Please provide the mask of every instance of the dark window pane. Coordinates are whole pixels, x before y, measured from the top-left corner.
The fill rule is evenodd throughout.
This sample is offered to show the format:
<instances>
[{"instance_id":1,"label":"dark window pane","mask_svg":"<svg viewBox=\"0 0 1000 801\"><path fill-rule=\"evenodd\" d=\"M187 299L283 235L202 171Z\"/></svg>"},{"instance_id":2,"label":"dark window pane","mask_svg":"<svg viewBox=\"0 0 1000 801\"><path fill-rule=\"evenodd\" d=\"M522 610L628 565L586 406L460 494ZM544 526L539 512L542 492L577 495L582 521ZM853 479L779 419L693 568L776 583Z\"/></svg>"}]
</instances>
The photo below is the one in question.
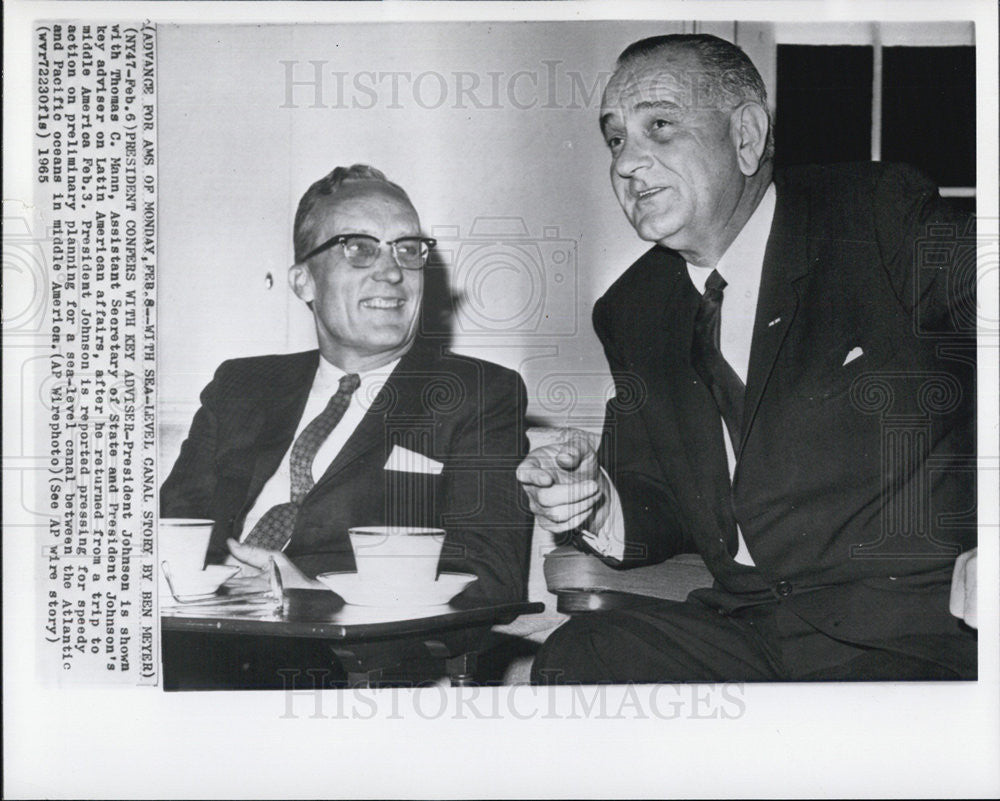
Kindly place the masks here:
<instances>
[{"instance_id":1,"label":"dark window pane","mask_svg":"<svg viewBox=\"0 0 1000 801\"><path fill-rule=\"evenodd\" d=\"M776 166L797 164L871 160L871 120L872 48L867 46L827 46L779 45L777 49L776 146Z\"/></svg>"},{"instance_id":2,"label":"dark window pane","mask_svg":"<svg viewBox=\"0 0 1000 801\"><path fill-rule=\"evenodd\" d=\"M905 161L920 167L942 186L975 186L975 47L888 47L883 49L883 110L882 159L888 161Z\"/></svg>"},{"instance_id":3,"label":"dark window pane","mask_svg":"<svg viewBox=\"0 0 1000 801\"><path fill-rule=\"evenodd\" d=\"M976 210L976 198L972 197L951 197L947 199L950 204L958 208L962 211L969 214L975 214Z\"/></svg>"}]
</instances>

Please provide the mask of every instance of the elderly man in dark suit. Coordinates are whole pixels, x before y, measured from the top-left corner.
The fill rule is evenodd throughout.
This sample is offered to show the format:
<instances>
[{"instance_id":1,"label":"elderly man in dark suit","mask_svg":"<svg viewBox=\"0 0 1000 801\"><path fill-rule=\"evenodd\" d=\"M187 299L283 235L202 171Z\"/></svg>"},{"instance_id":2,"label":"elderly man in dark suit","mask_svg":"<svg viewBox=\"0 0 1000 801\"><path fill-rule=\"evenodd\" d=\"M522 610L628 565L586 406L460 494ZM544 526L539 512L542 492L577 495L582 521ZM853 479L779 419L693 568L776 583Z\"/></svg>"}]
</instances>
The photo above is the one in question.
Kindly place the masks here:
<instances>
[{"instance_id":1,"label":"elderly man in dark suit","mask_svg":"<svg viewBox=\"0 0 1000 801\"><path fill-rule=\"evenodd\" d=\"M161 516L215 519L208 561L230 558L261 568L273 555L294 583L310 579L322 571L353 571L354 559L346 531L352 526L406 524L446 529L440 569L473 573L479 578L461 595L462 603L521 601L525 592L531 522L513 471L528 449L524 428L525 388L518 374L493 364L448 352L441 344L418 339L425 267L433 240L422 237L418 215L404 191L370 166L337 168L309 188L299 204L294 225L295 264L289 270L290 285L314 315L319 349L303 353L237 359L223 363L201 395L201 404L175 466L161 489Z\"/></svg>"},{"instance_id":2,"label":"elderly man in dark suit","mask_svg":"<svg viewBox=\"0 0 1000 801\"><path fill-rule=\"evenodd\" d=\"M691 681L975 678L976 633L948 610L952 579L956 575L954 612L974 623L975 465L975 242L969 219L949 208L916 170L879 164L808 167L772 174L772 137L763 83L749 59L734 45L707 35L673 35L638 41L623 52L605 93L599 123L612 156L611 180L618 199L639 236L657 244L625 272L595 306L593 315L619 394L609 404L599 454L580 436L533 452L518 470L541 524L554 531L574 531L577 544L619 568L654 563L686 550L701 553L716 582L681 602L651 601L632 608L576 617L550 637L534 666L536 681Z\"/></svg>"}]
</instances>

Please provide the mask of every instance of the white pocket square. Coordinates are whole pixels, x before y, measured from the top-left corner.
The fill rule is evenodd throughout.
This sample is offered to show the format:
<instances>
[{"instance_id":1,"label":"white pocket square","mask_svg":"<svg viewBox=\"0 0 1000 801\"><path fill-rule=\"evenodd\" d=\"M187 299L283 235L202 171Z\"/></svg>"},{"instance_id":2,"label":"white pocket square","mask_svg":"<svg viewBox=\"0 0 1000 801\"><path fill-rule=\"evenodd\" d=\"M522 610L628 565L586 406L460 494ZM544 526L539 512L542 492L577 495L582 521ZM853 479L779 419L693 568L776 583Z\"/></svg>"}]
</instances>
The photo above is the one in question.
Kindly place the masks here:
<instances>
[{"instance_id":1,"label":"white pocket square","mask_svg":"<svg viewBox=\"0 0 1000 801\"><path fill-rule=\"evenodd\" d=\"M859 347L854 347L846 356L842 365L845 366L863 355L863 350Z\"/></svg>"},{"instance_id":2,"label":"white pocket square","mask_svg":"<svg viewBox=\"0 0 1000 801\"><path fill-rule=\"evenodd\" d=\"M395 444L383 469L403 472L439 475L443 470L443 463Z\"/></svg>"}]
</instances>

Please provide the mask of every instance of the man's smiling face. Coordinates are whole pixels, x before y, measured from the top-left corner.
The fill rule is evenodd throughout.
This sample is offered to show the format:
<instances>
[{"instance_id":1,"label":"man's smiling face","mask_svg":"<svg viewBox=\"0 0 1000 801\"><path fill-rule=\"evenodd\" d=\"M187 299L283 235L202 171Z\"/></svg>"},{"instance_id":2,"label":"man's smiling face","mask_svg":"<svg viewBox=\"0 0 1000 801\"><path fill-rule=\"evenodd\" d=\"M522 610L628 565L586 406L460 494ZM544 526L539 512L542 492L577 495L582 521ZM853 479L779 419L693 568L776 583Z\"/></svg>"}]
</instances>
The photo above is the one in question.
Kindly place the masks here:
<instances>
[{"instance_id":1,"label":"man's smiling face","mask_svg":"<svg viewBox=\"0 0 1000 801\"><path fill-rule=\"evenodd\" d=\"M684 252L700 253L707 244L719 239L738 205L745 179L737 160L737 144L728 107L713 89L696 57L682 50L667 51L623 65L612 77L603 96L600 122L603 135L612 155L611 174L612 185L624 212L641 238Z\"/></svg>"},{"instance_id":2,"label":"man's smiling face","mask_svg":"<svg viewBox=\"0 0 1000 801\"><path fill-rule=\"evenodd\" d=\"M343 183L327 202L318 204L310 213L314 247L335 236L346 234L368 234L383 242L377 261L368 268L355 268L348 263L340 246L335 246L290 269L290 280L293 290L302 300L312 303L320 349L326 359L344 370L357 371L376 368L394 360L408 351L415 337L423 293L423 270L400 269L385 242L421 235L418 214L404 195L384 183L370 180L358 180Z\"/></svg>"}]
</instances>

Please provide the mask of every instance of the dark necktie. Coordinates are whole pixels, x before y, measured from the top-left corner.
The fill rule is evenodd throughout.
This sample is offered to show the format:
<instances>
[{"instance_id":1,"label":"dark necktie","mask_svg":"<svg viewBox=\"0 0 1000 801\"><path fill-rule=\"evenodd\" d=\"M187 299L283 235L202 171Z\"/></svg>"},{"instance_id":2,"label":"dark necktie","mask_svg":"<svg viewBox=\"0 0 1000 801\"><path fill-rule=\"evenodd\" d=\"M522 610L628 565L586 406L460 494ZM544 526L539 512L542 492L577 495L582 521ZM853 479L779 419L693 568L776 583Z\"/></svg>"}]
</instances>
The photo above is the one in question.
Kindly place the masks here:
<instances>
[{"instance_id":1,"label":"dark necktie","mask_svg":"<svg viewBox=\"0 0 1000 801\"><path fill-rule=\"evenodd\" d=\"M705 290L695 318L691 350L691 361L694 368L710 390L728 431L734 453L738 453L741 441L745 388L742 381L722 355L720 345L721 310L726 282L714 269L706 281Z\"/></svg>"},{"instance_id":2,"label":"dark necktie","mask_svg":"<svg viewBox=\"0 0 1000 801\"><path fill-rule=\"evenodd\" d=\"M361 383L358 374L347 374L340 379L338 390L331 398L324 410L305 427L293 444L290 456L290 501L274 506L264 514L244 541L245 544L272 550L282 550L290 539L301 503L313 486L312 464L319 448L342 418L350 403L351 397Z\"/></svg>"}]
</instances>

